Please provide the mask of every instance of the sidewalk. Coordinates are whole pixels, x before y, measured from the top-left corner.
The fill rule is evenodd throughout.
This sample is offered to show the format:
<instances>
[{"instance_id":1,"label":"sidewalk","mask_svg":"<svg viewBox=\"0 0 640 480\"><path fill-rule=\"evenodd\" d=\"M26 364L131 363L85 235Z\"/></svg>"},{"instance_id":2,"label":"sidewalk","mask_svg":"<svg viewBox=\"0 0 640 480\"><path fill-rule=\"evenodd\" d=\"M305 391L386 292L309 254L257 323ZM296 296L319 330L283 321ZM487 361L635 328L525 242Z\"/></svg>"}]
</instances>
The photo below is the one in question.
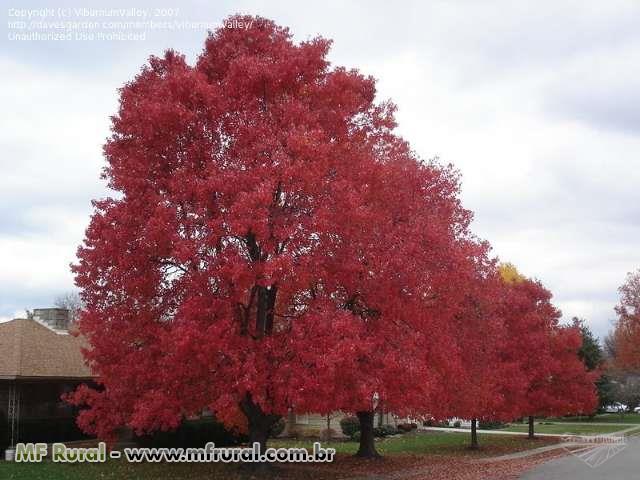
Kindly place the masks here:
<instances>
[{"instance_id":1,"label":"sidewalk","mask_svg":"<svg viewBox=\"0 0 640 480\"><path fill-rule=\"evenodd\" d=\"M510 435L515 435L526 436L529 434L526 432L517 432L497 430L484 430L478 429L477 432L479 434L487 434ZM420 427L419 430L426 430L448 432L455 432L470 433L470 429L460 428L434 427ZM565 438L568 436L580 436L578 435L552 434L536 433L535 436L538 437L548 437Z\"/></svg>"},{"instance_id":2,"label":"sidewalk","mask_svg":"<svg viewBox=\"0 0 640 480\"><path fill-rule=\"evenodd\" d=\"M614 422L576 422L554 421L549 421L549 423L557 424L576 425L589 425L610 426L608 425L615 426L633 426L640 427L640 423L636 423Z\"/></svg>"},{"instance_id":3,"label":"sidewalk","mask_svg":"<svg viewBox=\"0 0 640 480\"><path fill-rule=\"evenodd\" d=\"M613 432L605 433L595 433L590 435L623 435L628 432L635 430L640 430L640 424L613 424L615 426L627 426L628 428ZM470 433L470 429L466 428L433 427L432 427L419 427L419 430L427 430L447 432L457 432ZM489 434L516 435L527 436L529 432L521 432L498 430L486 430L478 429L477 434ZM562 434L540 433L535 432L535 437L553 437L560 438L588 436L590 434ZM567 423L568 425L572 425L574 423ZM566 422L562 422L563 425Z\"/></svg>"}]
</instances>

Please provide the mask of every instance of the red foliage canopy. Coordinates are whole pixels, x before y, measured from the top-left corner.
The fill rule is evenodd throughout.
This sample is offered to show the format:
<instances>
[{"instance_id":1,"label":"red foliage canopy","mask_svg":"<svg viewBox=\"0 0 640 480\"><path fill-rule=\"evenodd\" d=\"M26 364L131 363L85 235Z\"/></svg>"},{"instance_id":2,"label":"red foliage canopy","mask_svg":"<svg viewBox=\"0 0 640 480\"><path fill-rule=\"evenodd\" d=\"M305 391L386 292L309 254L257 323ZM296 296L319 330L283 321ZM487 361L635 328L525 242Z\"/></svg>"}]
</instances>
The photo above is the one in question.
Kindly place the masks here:
<instances>
[{"instance_id":1,"label":"red foliage canopy","mask_svg":"<svg viewBox=\"0 0 640 480\"><path fill-rule=\"evenodd\" d=\"M151 59L136 78L122 88L119 111L113 118L112 135L103 149L108 163L103 175L117 195L98 201L74 270L86 306L79 327L91 343L85 354L102 386L101 390L79 389L71 400L89 406L78 418L83 428L107 439L121 426L130 426L140 433L175 427L185 417L209 407L225 424L264 433L270 422L293 407L299 411L372 411L374 394L395 414L463 415L480 418L576 409L575 399L588 388L573 357L574 333L557 327L558 315L541 285L528 281L505 287L498 279L486 245L469 234L470 213L460 205L458 174L453 168L417 161L406 142L395 134L394 105L375 102L375 82L354 70L330 67L326 57L330 42L320 38L294 45L288 31L263 18L239 17L254 24L250 30L221 29L211 34L195 66L173 51ZM575 391L562 390L564 380L572 380Z\"/></svg>"},{"instance_id":2,"label":"red foliage canopy","mask_svg":"<svg viewBox=\"0 0 640 480\"><path fill-rule=\"evenodd\" d=\"M441 406L445 413L437 416L484 420L496 420L504 417L505 409L503 391L506 386L513 389L514 371L516 376L520 373L513 363L505 360L503 352L507 331L500 301L500 295L504 287L493 264L486 261L477 265L477 275L470 284L466 292L465 309L455 318L455 329L454 342L457 349L457 354L449 365L449 369L458 362L457 372L445 372L442 380L450 398Z\"/></svg>"},{"instance_id":3,"label":"red foliage canopy","mask_svg":"<svg viewBox=\"0 0 640 480\"><path fill-rule=\"evenodd\" d=\"M459 205L457 173L451 169L417 162L406 143L394 134L393 104L374 104L375 82L353 70L330 68L325 58L330 42L319 38L295 46L287 30L256 17L252 30L220 29L210 36L196 65L190 67L182 56L170 51L162 58L152 57L139 75L122 89L118 114L113 117L113 134L104 148L108 164L103 175L118 196L98 201L74 270L86 306L79 327L90 343L86 356L104 389L77 391L73 401L91 406L79 416L83 427L106 438L124 424L139 432L176 427L183 417L209 407L229 425L244 424L243 415L282 415L291 407L318 411L370 409L374 392L397 411L423 410L429 388L428 366L451 357L446 350L447 322L455 312L460 289L458 268L466 262L470 214Z\"/></svg>"},{"instance_id":4,"label":"red foliage canopy","mask_svg":"<svg viewBox=\"0 0 640 480\"><path fill-rule=\"evenodd\" d=\"M471 419L508 421L525 416L542 416L589 413L594 410L597 400L594 384L599 374L595 372L589 373L577 354L581 344L580 330L573 327L564 327L557 324L561 313L551 304L551 294L538 282L526 279L515 272L515 276L505 279L505 270L500 269L501 278L489 264L475 282L475 289L467 288L467 307L458 320L455 339L458 349L457 359L460 364L456 377L450 373L443 376L443 383L448 377L453 385L448 388L449 398L444 407L446 417L454 416Z\"/></svg>"},{"instance_id":5,"label":"red foliage canopy","mask_svg":"<svg viewBox=\"0 0 640 480\"><path fill-rule=\"evenodd\" d=\"M551 304L551 293L538 282L525 279L505 285L504 313L508 332L502 353L502 362L517 366L518 378L505 379L503 386L505 416L513 418L520 416L543 416L591 413L597 405L597 397L594 383L597 379L597 372L589 372L577 354L581 344L581 334L578 328L559 325L560 312Z\"/></svg>"}]
</instances>

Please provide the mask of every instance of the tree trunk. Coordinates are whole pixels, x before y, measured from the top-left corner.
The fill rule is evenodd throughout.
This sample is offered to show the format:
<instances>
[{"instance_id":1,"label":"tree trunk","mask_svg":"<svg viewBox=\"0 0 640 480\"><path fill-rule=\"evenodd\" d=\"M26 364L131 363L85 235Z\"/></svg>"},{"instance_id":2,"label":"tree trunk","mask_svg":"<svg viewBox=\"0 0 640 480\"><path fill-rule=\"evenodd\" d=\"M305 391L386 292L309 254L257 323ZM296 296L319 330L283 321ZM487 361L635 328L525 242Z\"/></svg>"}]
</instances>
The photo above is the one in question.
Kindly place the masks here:
<instances>
[{"instance_id":1,"label":"tree trunk","mask_svg":"<svg viewBox=\"0 0 640 480\"><path fill-rule=\"evenodd\" d=\"M265 286L261 285L255 285L251 292L251 298L250 305L253 300L254 292L257 296L255 323L255 334L257 338L262 338L272 333L274 320L274 311L278 289L276 285ZM263 258L263 253L257 241L254 233L249 230L245 238L250 258L254 262L260 262ZM245 312L245 317L242 330L245 335L248 324L246 316L249 312ZM250 306L246 308L248 310Z\"/></svg>"},{"instance_id":2,"label":"tree trunk","mask_svg":"<svg viewBox=\"0 0 640 480\"><path fill-rule=\"evenodd\" d=\"M248 428L249 446L253 446L254 442L260 444L260 452L264 454L271 427L279 420L279 416L270 414L265 414L259 405L254 403L249 393L240 403L240 407L247 419L248 423Z\"/></svg>"},{"instance_id":3,"label":"tree trunk","mask_svg":"<svg viewBox=\"0 0 640 480\"><path fill-rule=\"evenodd\" d=\"M242 335L249 335L250 317L253 313L254 294L256 296L255 315L255 339L261 339L272 334L274 321L274 312L277 294L277 288L274 284L269 286L255 285L251 290L248 306L241 305L238 312L240 317L240 330ZM264 454L272 426L280 419L280 415L267 414L262 410L261 406L253 401L251 393L247 392L239 405L247 420L249 443L251 448L257 443L260 448L260 454ZM250 229L245 236L246 245L252 262L258 262L263 260L263 253L254 233ZM253 470L269 467L265 462L253 462L246 466Z\"/></svg>"},{"instance_id":4,"label":"tree trunk","mask_svg":"<svg viewBox=\"0 0 640 480\"><path fill-rule=\"evenodd\" d=\"M534 425L534 416L529 416L528 419L528 437L529 439L533 439L535 438Z\"/></svg>"},{"instance_id":5,"label":"tree trunk","mask_svg":"<svg viewBox=\"0 0 640 480\"><path fill-rule=\"evenodd\" d=\"M256 335L260 338L271 334L273 329L274 314L277 292L277 287L273 286L267 287L261 286L257 286L257 295L256 328Z\"/></svg>"},{"instance_id":6,"label":"tree trunk","mask_svg":"<svg viewBox=\"0 0 640 480\"><path fill-rule=\"evenodd\" d=\"M477 434L477 419L472 419L471 424L471 441L470 448L473 449L478 449L479 447L478 439Z\"/></svg>"},{"instance_id":7,"label":"tree trunk","mask_svg":"<svg viewBox=\"0 0 640 480\"><path fill-rule=\"evenodd\" d=\"M357 413L360 425L360 441L359 448L355 456L365 458L381 458L375 448L374 437L374 411L362 411Z\"/></svg>"}]
</instances>

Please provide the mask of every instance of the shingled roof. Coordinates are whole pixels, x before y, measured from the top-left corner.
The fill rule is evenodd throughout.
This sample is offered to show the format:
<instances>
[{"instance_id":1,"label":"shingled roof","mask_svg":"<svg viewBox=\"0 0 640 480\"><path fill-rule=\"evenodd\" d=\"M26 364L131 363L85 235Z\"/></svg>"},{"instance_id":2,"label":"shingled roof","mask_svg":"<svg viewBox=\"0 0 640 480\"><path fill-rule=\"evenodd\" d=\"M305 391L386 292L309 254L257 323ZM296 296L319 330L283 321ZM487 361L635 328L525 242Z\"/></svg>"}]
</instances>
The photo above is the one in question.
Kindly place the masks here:
<instances>
[{"instance_id":1,"label":"shingled roof","mask_svg":"<svg viewBox=\"0 0 640 480\"><path fill-rule=\"evenodd\" d=\"M93 376L84 361L81 351L84 342L82 338L67 334L61 334L31 319L16 319L0 324L0 379L39 378L76 378L87 379Z\"/></svg>"}]
</instances>

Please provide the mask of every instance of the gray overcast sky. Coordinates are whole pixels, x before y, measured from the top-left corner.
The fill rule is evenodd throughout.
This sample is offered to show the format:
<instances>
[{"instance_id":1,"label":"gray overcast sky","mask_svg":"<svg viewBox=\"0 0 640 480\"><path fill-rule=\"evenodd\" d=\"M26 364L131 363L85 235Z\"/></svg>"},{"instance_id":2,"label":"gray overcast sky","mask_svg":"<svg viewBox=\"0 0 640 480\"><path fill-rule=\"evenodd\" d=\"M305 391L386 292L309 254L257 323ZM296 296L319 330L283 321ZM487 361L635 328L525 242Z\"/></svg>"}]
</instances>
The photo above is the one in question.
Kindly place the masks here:
<instances>
[{"instance_id":1,"label":"gray overcast sky","mask_svg":"<svg viewBox=\"0 0 640 480\"><path fill-rule=\"evenodd\" d=\"M357 68L378 78L379 98L396 101L400 131L423 158L438 157L457 166L463 174L463 196L466 207L475 212L474 231L491 242L496 256L515 263L524 274L539 278L551 289L565 317L585 316L599 336L608 330L619 287L627 272L640 267L640 44L640 1L525 1L307 2L208 1L118 2L28 2L3 0L0 96L3 114L0 140L0 319L13 318L25 309L50 305L56 295L74 288L69 267L88 221L91 200L107 193L98 176L103 162L100 149L109 131L109 115L116 112L118 86L131 79L148 57L172 46L192 60L201 50L206 33L203 28L141 30L145 39L81 41L10 40L17 30L15 9L52 8L54 16L38 20L57 21L61 11L89 3L91 8L142 8L153 14L156 6L179 9L170 20L215 23L236 12L263 15L289 27L298 41L320 34L335 41L330 57L334 64ZM102 22L122 19L100 16L71 19Z\"/></svg>"}]
</instances>

